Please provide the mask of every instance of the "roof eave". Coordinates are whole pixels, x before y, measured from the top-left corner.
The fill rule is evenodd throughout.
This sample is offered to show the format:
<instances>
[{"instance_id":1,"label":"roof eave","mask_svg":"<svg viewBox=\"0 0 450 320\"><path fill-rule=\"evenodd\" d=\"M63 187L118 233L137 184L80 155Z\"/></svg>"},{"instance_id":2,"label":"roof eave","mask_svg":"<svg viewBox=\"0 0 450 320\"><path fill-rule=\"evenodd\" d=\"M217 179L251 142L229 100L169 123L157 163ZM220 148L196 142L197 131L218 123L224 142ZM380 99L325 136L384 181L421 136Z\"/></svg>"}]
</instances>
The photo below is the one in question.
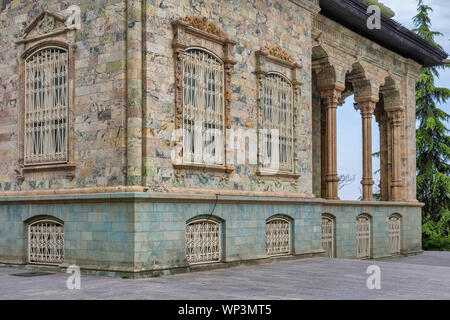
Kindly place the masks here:
<instances>
[{"instance_id":1,"label":"roof eave","mask_svg":"<svg viewBox=\"0 0 450 320\"><path fill-rule=\"evenodd\" d=\"M411 31L401 26L390 19L382 15L381 20L381 29L370 30L367 26L367 20L369 16L367 13L367 5L357 0L320 0L321 13L331 19L341 24L355 32L373 41L390 50L415 61L426 67L442 65L444 60L448 57L447 53L435 47Z\"/></svg>"}]
</instances>

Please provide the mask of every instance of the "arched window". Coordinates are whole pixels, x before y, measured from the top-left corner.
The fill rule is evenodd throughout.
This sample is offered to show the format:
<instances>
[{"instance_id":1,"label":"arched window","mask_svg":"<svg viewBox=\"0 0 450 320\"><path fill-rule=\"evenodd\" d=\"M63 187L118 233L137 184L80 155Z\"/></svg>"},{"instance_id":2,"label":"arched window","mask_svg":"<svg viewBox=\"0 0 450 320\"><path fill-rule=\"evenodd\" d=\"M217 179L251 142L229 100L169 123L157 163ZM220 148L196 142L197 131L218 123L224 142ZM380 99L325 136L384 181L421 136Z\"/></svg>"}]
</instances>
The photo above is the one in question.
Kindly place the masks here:
<instances>
[{"instance_id":1,"label":"arched window","mask_svg":"<svg viewBox=\"0 0 450 320\"><path fill-rule=\"evenodd\" d=\"M293 168L293 88L292 83L283 76L275 73L268 73L262 80L262 88L261 92L263 96L261 97L262 109L260 112L260 142L261 164L263 168L268 168L275 163L279 163L279 170L292 172Z\"/></svg>"},{"instance_id":2,"label":"arched window","mask_svg":"<svg viewBox=\"0 0 450 320\"><path fill-rule=\"evenodd\" d=\"M325 216L322 216L322 247L326 252L327 257L332 258L336 257L335 256L335 242L334 229L335 231L334 221L335 220L328 216L323 215Z\"/></svg>"},{"instance_id":3,"label":"arched window","mask_svg":"<svg viewBox=\"0 0 450 320\"><path fill-rule=\"evenodd\" d=\"M359 216L356 221L356 245L357 257L362 259L366 258L370 258L371 246L371 230L370 221L369 217L365 216Z\"/></svg>"},{"instance_id":4,"label":"arched window","mask_svg":"<svg viewBox=\"0 0 450 320\"><path fill-rule=\"evenodd\" d=\"M183 62L183 130L184 134L183 141L183 160L187 163L207 164L220 165L224 164L224 145L223 141L224 119L224 66L222 62L212 54L202 49L193 48L185 51Z\"/></svg>"},{"instance_id":5,"label":"arched window","mask_svg":"<svg viewBox=\"0 0 450 320\"><path fill-rule=\"evenodd\" d=\"M290 223L288 220L280 218L274 218L266 221L266 244L267 254L272 256L277 255L289 254L291 251L291 242Z\"/></svg>"},{"instance_id":6,"label":"arched window","mask_svg":"<svg viewBox=\"0 0 450 320\"><path fill-rule=\"evenodd\" d=\"M64 226L59 222L51 220L42 220L32 223L28 227L28 255L30 263L45 264L61 264L64 259Z\"/></svg>"},{"instance_id":7,"label":"arched window","mask_svg":"<svg viewBox=\"0 0 450 320\"><path fill-rule=\"evenodd\" d=\"M47 47L37 51L25 60L25 76L24 78L25 100L24 129L25 127L24 142L24 159L25 165L43 164L52 163L60 163L67 162L67 138L68 104L69 97L68 90L68 54L67 50L56 47Z\"/></svg>"},{"instance_id":8,"label":"arched window","mask_svg":"<svg viewBox=\"0 0 450 320\"><path fill-rule=\"evenodd\" d=\"M393 215L389 217L389 245L390 253L394 255L396 254L400 254L401 250L401 219L398 215Z\"/></svg>"},{"instance_id":9,"label":"arched window","mask_svg":"<svg viewBox=\"0 0 450 320\"><path fill-rule=\"evenodd\" d=\"M192 264L199 263L218 262L221 258L221 227L220 223L210 220L202 219L190 222L186 224L186 258L188 262Z\"/></svg>"}]
</instances>

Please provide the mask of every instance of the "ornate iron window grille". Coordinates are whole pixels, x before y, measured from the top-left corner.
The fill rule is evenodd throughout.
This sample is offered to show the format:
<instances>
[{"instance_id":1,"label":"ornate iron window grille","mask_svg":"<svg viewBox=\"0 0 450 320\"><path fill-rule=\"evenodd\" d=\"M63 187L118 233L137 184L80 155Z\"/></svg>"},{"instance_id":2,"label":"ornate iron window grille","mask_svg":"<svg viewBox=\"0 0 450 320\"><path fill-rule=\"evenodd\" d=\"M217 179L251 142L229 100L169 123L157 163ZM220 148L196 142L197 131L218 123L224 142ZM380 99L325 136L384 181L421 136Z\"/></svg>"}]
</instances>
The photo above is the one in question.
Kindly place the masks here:
<instances>
[{"instance_id":1,"label":"ornate iron window grille","mask_svg":"<svg viewBox=\"0 0 450 320\"><path fill-rule=\"evenodd\" d=\"M55 264L57 265L62 263L64 259L64 226L57 222L49 220L39 221L28 226L28 255L30 263L45 264Z\"/></svg>"},{"instance_id":2,"label":"ornate iron window grille","mask_svg":"<svg viewBox=\"0 0 450 320\"><path fill-rule=\"evenodd\" d=\"M391 216L389 219L389 245L390 253L393 254L400 254L401 250L401 220L400 218L395 216Z\"/></svg>"},{"instance_id":3,"label":"ornate iron window grille","mask_svg":"<svg viewBox=\"0 0 450 320\"><path fill-rule=\"evenodd\" d=\"M186 224L186 258L189 264L219 262L221 258L221 224L210 220L197 220Z\"/></svg>"},{"instance_id":4,"label":"ornate iron window grille","mask_svg":"<svg viewBox=\"0 0 450 320\"><path fill-rule=\"evenodd\" d=\"M187 49L184 55L183 63L183 161L187 163L218 165L224 165L224 102L224 65L220 60L211 54L201 49Z\"/></svg>"},{"instance_id":5,"label":"ornate iron window grille","mask_svg":"<svg viewBox=\"0 0 450 320\"><path fill-rule=\"evenodd\" d=\"M370 239L371 235L370 228L370 219L367 217L358 217L356 223L356 244L357 258L370 258L370 252L371 248Z\"/></svg>"},{"instance_id":6,"label":"ornate iron window grille","mask_svg":"<svg viewBox=\"0 0 450 320\"><path fill-rule=\"evenodd\" d=\"M293 143L294 139L293 134L293 87L291 83L283 77L274 73L269 73L262 79L262 108L260 120L260 140L261 164L263 168L268 168L273 162L272 158L276 156L272 152L274 148L278 149L279 171L293 171ZM276 139L272 135L273 130L278 131L278 147L271 144L276 143Z\"/></svg>"},{"instance_id":7,"label":"ornate iron window grille","mask_svg":"<svg viewBox=\"0 0 450 320\"><path fill-rule=\"evenodd\" d=\"M24 147L24 161L25 165L57 163L62 163L67 162L68 82L68 53L65 49L51 47L39 50L31 56L25 61L25 113L24 118L25 124Z\"/></svg>"},{"instance_id":8,"label":"ornate iron window grille","mask_svg":"<svg viewBox=\"0 0 450 320\"><path fill-rule=\"evenodd\" d=\"M291 250L290 222L284 219L278 218L267 221L266 226L266 244L267 254L271 256L278 255L282 255L289 254Z\"/></svg>"},{"instance_id":9,"label":"ornate iron window grille","mask_svg":"<svg viewBox=\"0 0 450 320\"><path fill-rule=\"evenodd\" d=\"M335 258L334 245L334 221L331 219L323 216L322 221L322 248L326 251L327 257L331 258Z\"/></svg>"}]
</instances>

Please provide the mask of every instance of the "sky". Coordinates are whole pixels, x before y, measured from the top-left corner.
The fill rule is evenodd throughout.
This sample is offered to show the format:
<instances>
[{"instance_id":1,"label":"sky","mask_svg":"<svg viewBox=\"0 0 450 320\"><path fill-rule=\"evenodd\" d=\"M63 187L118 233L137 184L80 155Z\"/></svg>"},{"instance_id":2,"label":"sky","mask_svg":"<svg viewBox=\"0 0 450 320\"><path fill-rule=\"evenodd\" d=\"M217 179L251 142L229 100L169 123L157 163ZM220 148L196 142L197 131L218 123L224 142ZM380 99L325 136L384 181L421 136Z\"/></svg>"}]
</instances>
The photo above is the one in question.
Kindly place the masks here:
<instances>
[{"instance_id":1,"label":"sky","mask_svg":"<svg viewBox=\"0 0 450 320\"><path fill-rule=\"evenodd\" d=\"M362 157L362 131L361 116L353 107L353 97L349 97L344 105L338 109L337 117L338 145L338 169L339 175L345 174L346 175L356 176L355 181L338 192L341 200L357 200L361 197ZM436 38L437 42L442 46L446 52L450 54L450 0L424 0L424 3L432 7L434 11L430 14L432 25L432 30L441 32L444 36ZM408 29L414 28L412 19L417 13L417 0L381 0L381 2L392 9L396 14L393 19L400 23ZM450 69L445 71L441 71L440 76L436 84L440 87L450 88ZM379 135L377 123L373 119L372 124L373 152L379 151ZM374 158L373 163L374 173L379 167L379 160ZM440 107L445 111L450 114L449 102L448 104ZM379 184L379 176L374 175L374 180Z\"/></svg>"}]
</instances>

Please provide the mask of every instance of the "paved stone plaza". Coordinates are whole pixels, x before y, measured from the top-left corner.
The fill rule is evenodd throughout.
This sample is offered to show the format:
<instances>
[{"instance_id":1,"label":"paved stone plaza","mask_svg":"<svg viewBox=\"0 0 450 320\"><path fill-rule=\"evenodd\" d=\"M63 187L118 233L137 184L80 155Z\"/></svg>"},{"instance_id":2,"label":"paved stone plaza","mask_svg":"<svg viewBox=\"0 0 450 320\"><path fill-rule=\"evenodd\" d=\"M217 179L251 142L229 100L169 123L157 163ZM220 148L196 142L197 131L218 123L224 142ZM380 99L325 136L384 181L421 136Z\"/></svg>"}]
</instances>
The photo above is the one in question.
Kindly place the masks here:
<instances>
[{"instance_id":1,"label":"paved stone plaza","mask_svg":"<svg viewBox=\"0 0 450 320\"><path fill-rule=\"evenodd\" d=\"M450 299L450 252L426 252L421 255L382 261L367 261L317 258L279 262L275 263L240 267L146 279L125 279L91 276L81 276L81 290L66 290L67 274L57 274L27 278L10 275L27 271L25 270L0 268L0 299L198 299L202 300L209 299ZM381 268L381 290L368 290L366 284L367 277L366 268L373 263Z\"/></svg>"}]
</instances>

